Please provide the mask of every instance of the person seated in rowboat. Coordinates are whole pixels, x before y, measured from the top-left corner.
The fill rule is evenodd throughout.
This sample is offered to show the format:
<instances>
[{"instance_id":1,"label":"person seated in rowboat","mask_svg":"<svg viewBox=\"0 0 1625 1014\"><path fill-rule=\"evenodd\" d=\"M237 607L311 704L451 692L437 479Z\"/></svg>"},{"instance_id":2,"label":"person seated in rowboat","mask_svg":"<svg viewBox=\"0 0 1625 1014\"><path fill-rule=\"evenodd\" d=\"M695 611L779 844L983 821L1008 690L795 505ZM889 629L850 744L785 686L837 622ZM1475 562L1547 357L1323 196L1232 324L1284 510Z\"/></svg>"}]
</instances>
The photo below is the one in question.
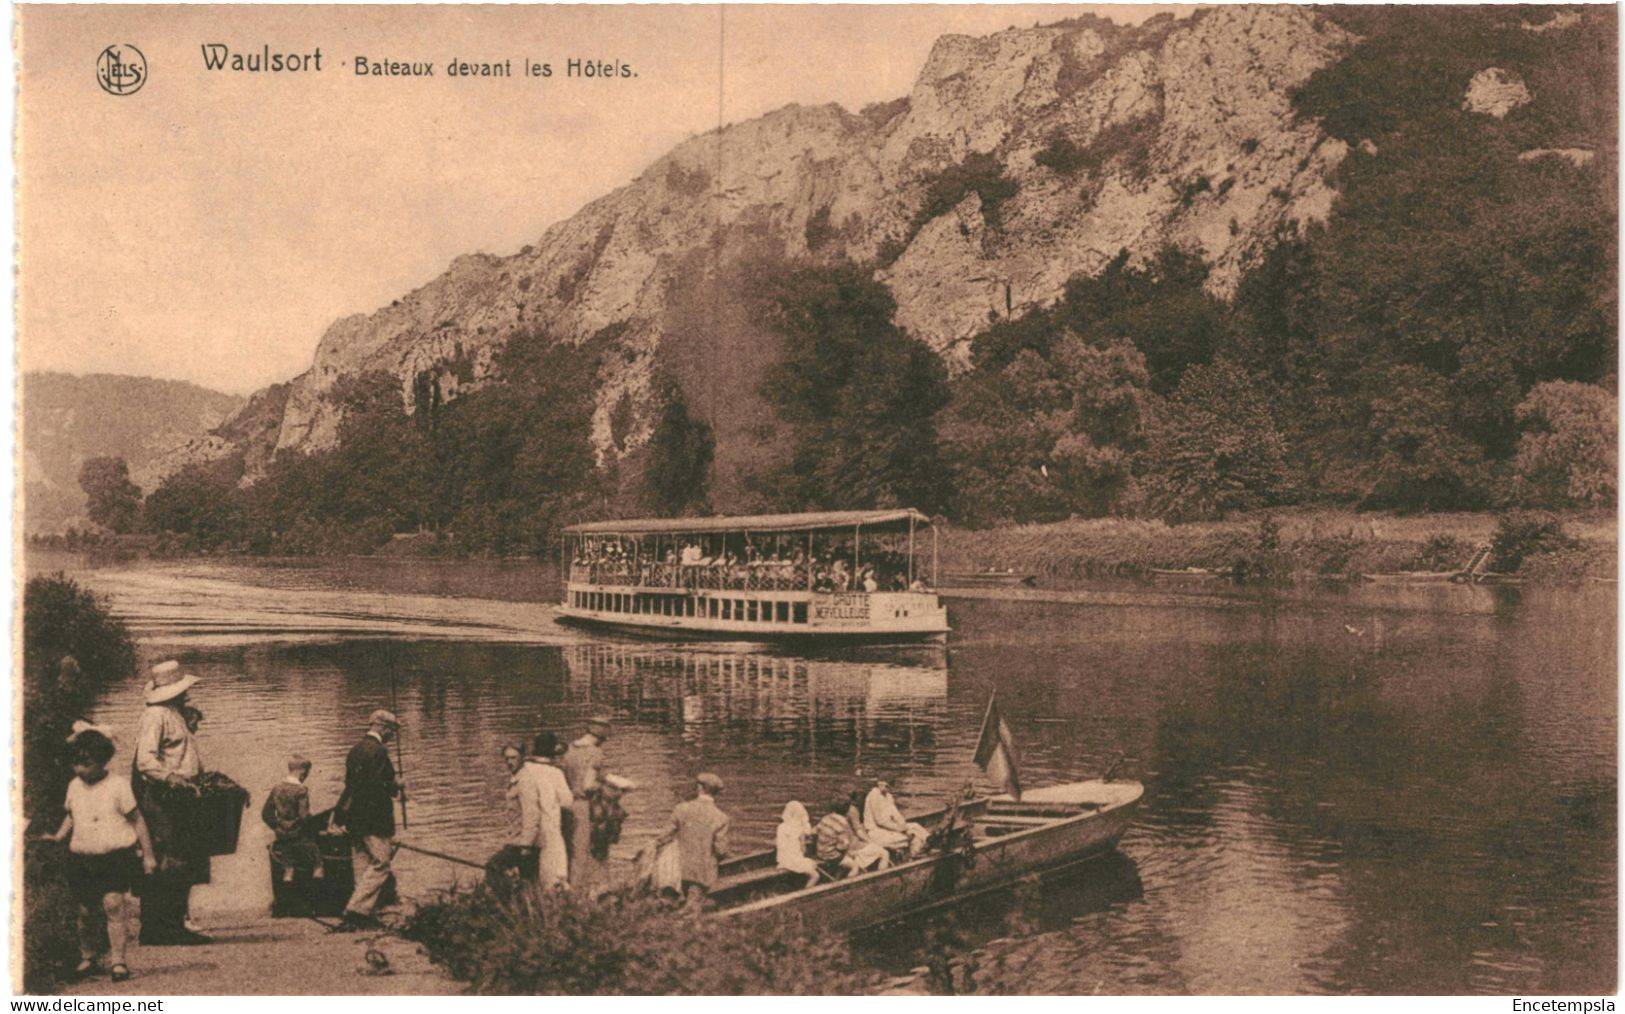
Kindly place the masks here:
<instances>
[{"instance_id":1,"label":"person seated in rowboat","mask_svg":"<svg viewBox=\"0 0 1625 1014\"><path fill-rule=\"evenodd\" d=\"M848 817L849 800L838 796L833 802L828 813L822 818L816 828L816 855L820 862L835 865L846 871L846 876L855 876L873 867L883 869L889 866L889 859L884 848L873 844L864 839Z\"/></svg>"},{"instance_id":2,"label":"person seated in rowboat","mask_svg":"<svg viewBox=\"0 0 1625 1014\"><path fill-rule=\"evenodd\" d=\"M863 809L863 817L865 832L870 840L888 849L906 849L910 858L918 856L923 849L929 833L921 824L906 821L900 812L891 793L889 783L884 779L878 779L867 795Z\"/></svg>"},{"instance_id":3,"label":"person seated in rowboat","mask_svg":"<svg viewBox=\"0 0 1625 1014\"><path fill-rule=\"evenodd\" d=\"M808 838L814 834L807 810L799 801L792 800L785 805L776 834L776 863L779 868L807 876L806 887L816 886L820 878L818 863L807 854Z\"/></svg>"}]
</instances>

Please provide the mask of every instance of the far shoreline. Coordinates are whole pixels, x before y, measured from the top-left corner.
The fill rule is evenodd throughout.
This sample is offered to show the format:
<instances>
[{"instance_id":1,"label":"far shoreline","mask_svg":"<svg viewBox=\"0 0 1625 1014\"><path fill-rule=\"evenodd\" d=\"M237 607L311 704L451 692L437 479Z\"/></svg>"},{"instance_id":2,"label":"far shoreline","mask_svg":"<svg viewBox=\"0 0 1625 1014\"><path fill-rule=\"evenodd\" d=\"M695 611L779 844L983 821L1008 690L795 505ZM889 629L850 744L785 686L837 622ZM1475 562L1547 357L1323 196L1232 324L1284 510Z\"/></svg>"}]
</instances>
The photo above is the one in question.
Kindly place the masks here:
<instances>
[{"instance_id":1,"label":"far shoreline","mask_svg":"<svg viewBox=\"0 0 1625 1014\"><path fill-rule=\"evenodd\" d=\"M943 523L938 586L955 587L955 577L994 573L1031 578L1040 583L1165 576L1220 579L1242 583L1296 584L1343 580L1431 581L1460 576L1480 548L1490 545L1501 514L1490 512L1419 514L1370 513L1331 508L1293 508L1232 515L1222 520L1170 524L1160 520L1098 518L962 529ZM450 570L475 565L547 570L554 564L550 557L456 555L432 535L400 535L374 553L292 557L188 550L151 535L90 535L30 536L22 548L29 574L66 566L177 565L210 561L260 567L314 563L403 566ZM1570 544L1561 550L1531 554L1519 567L1503 570L1487 559L1475 572L1476 578L1558 584L1617 580L1618 517L1611 511L1570 511L1553 514Z\"/></svg>"}]
</instances>

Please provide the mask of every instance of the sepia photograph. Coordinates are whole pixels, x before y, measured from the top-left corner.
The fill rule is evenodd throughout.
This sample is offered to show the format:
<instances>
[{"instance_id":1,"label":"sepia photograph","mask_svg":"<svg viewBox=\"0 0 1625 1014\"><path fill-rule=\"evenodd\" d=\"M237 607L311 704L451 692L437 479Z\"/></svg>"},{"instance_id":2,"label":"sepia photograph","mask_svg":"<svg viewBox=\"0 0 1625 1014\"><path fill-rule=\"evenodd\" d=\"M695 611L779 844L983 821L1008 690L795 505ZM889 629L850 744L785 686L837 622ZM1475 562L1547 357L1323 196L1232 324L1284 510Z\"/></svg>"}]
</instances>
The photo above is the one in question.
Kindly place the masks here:
<instances>
[{"instance_id":1,"label":"sepia photograph","mask_svg":"<svg viewBox=\"0 0 1625 1014\"><path fill-rule=\"evenodd\" d=\"M1618 990L1618 7L1611 5L151 5L15 5L12 994L43 997L1084 996L1133 1008L1151 997L1546 997L1601 1014Z\"/></svg>"}]
</instances>

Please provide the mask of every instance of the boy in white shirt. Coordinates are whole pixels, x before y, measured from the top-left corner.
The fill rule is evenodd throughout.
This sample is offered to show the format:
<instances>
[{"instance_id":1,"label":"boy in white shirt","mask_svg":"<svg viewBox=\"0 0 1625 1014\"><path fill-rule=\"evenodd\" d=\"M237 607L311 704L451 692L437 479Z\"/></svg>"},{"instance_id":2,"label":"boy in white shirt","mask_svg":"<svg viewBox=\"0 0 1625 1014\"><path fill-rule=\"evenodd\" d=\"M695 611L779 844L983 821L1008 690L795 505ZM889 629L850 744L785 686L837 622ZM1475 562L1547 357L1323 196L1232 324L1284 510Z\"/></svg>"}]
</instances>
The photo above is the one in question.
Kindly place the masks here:
<instances>
[{"instance_id":1,"label":"boy in white shirt","mask_svg":"<svg viewBox=\"0 0 1625 1014\"><path fill-rule=\"evenodd\" d=\"M109 969L113 981L124 981L131 975L126 960L135 907L131 893L138 876L156 871L149 832L136 806L129 779L108 775L107 766L115 751L110 738L93 728L78 732L71 739L74 776L67 789L64 821L55 834L42 836L44 841L69 841L68 880L78 911L81 959L75 973L83 976L93 970L100 943L98 909L106 916Z\"/></svg>"}]
</instances>

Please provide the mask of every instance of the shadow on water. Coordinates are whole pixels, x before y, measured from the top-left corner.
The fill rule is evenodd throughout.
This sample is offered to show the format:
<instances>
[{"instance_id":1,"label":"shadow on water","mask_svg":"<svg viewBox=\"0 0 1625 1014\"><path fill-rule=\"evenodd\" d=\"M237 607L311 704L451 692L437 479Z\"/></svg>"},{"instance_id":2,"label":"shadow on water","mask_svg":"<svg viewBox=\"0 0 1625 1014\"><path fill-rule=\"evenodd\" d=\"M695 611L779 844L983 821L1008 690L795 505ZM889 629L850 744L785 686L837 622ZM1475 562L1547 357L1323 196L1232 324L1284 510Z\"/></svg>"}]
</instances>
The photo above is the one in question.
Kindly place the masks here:
<instances>
[{"instance_id":1,"label":"shadow on water","mask_svg":"<svg viewBox=\"0 0 1625 1014\"><path fill-rule=\"evenodd\" d=\"M853 934L854 948L878 966L901 972L921 965L933 967L998 938L1024 938L1066 929L1082 919L1140 901L1145 893L1136 862L1126 855L1115 851L1037 875L887 924Z\"/></svg>"}]
</instances>

